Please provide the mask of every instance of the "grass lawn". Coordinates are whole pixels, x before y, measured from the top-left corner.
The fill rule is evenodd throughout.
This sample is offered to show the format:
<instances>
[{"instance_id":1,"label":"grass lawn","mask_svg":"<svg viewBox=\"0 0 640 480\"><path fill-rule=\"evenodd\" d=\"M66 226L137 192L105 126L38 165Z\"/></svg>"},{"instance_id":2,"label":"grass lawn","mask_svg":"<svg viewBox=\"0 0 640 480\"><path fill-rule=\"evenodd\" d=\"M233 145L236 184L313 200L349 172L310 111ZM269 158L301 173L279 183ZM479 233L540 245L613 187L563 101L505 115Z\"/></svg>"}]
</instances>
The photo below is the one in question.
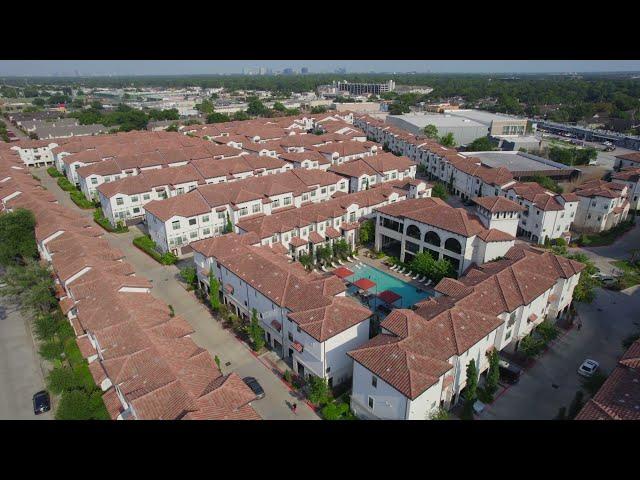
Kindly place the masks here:
<instances>
[{"instance_id":1,"label":"grass lawn","mask_svg":"<svg viewBox=\"0 0 640 480\"><path fill-rule=\"evenodd\" d=\"M611 262L615 267L622 271L622 275L619 279L619 283L620 289L625 289L635 285L640 284L640 269L629 262L625 260L621 260L617 261Z\"/></svg>"},{"instance_id":2,"label":"grass lawn","mask_svg":"<svg viewBox=\"0 0 640 480\"><path fill-rule=\"evenodd\" d=\"M582 234L577 242L579 246L591 246L593 247L610 245L619 237L634 227L634 218L621 223L607 231L595 234Z\"/></svg>"}]
</instances>

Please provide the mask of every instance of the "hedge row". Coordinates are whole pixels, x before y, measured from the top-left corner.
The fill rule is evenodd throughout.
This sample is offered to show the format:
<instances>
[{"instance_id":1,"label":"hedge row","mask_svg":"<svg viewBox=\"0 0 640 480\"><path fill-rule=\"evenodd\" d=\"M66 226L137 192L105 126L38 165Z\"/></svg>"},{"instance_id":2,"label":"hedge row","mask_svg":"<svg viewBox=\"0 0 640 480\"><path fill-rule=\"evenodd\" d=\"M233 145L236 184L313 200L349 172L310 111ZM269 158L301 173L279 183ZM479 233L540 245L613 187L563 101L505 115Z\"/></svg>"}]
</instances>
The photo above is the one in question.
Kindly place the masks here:
<instances>
[{"instance_id":1,"label":"hedge row","mask_svg":"<svg viewBox=\"0 0 640 480\"><path fill-rule=\"evenodd\" d=\"M62 175L56 168L52 166L52 167L47 168L47 171L50 176L54 178L58 178L63 177L63 173Z\"/></svg>"},{"instance_id":2,"label":"hedge row","mask_svg":"<svg viewBox=\"0 0 640 480\"><path fill-rule=\"evenodd\" d=\"M167 265L176 263L178 259L177 256L170 252L163 254L157 251L157 247L154 241L147 235L144 235L137 237L133 240L133 244L153 258L160 263Z\"/></svg>"},{"instance_id":3,"label":"hedge row","mask_svg":"<svg viewBox=\"0 0 640 480\"><path fill-rule=\"evenodd\" d=\"M120 223L114 228L109 221L104 215L101 208L97 208L94 212L93 218L95 222L99 224L102 228L110 232L115 233L122 233L130 231L126 225L127 224Z\"/></svg>"}]
</instances>

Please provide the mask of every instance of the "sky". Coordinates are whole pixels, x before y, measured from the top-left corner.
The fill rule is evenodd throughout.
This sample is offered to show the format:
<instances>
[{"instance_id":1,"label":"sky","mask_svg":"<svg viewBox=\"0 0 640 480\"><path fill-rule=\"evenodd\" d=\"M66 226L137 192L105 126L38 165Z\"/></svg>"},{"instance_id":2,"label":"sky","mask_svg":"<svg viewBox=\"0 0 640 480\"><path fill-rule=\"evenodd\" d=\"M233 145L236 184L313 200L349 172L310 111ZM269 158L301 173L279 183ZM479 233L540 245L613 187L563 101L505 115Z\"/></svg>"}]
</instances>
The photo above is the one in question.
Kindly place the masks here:
<instances>
[{"instance_id":1,"label":"sky","mask_svg":"<svg viewBox=\"0 0 640 480\"><path fill-rule=\"evenodd\" d=\"M0 76L40 76L59 75L70 76L109 75L176 75L242 73L244 68L253 68L264 67L276 70L307 67L310 73L321 73L332 72L339 68L345 68L348 73L378 72L459 73L548 73L640 71L640 60L458 60L307 60L111 60L0 60Z\"/></svg>"}]
</instances>

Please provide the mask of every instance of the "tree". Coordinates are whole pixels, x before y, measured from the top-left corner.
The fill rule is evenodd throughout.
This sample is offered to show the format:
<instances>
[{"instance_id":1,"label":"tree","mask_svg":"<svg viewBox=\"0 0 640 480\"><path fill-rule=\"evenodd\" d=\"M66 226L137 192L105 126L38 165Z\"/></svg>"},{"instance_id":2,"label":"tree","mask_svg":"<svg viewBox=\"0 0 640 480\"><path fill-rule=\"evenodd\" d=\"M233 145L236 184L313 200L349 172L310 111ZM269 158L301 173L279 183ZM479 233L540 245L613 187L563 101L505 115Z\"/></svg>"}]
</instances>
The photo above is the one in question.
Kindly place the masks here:
<instances>
[{"instance_id":1,"label":"tree","mask_svg":"<svg viewBox=\"0 0 640 480\"><path fill-rule=\"evenodd\" d=\"M233 120L238 121L242 121L249 120L250 116L247 112L243 111L238 111L233 114Z\"/></svg>"},{"instance_id":2,"label":"tree","mask_svg":"<svg viewBox=\"0 0 640 480\"><path fill-rule=\"evenodd\" d=\"M219 289L220 285L212 270L211 270L209 275L210 295L210 303L211 307L214 312L219 312L220 308Z\"/></svg>"},{"instance_id":3,"label":"tree","mask_svg":"<svg viewBox=\"0 0 640 480\"><path fill-rule=\"evenodd\" d=\"M64 392L55 416L59 420L89 420L102 418L101 414L104 409L104 405L101 397L101 393L98 389L90 393L83 390L71 390Z\"/></svg>"},{"instance_id":4,"label":"tree","mask_svg":"<svg viewBox=\"0 0 640 480\"><path fill-rule=\"evenodd\" d=\"M298 258L299 262L303 265L304 269L311 270L313 263L313 259L311 255L307 254L300 254Z\"/></svg>"},{"instance_id":5,"label":"tree","mask_svg":"<svg viewBox=\"0 0 640 480\"><path fill-rule=\"evenodd\" d=\"M0 264L5 266L26 260L36 258L38 254L37 247L35 240L35 218L32 212L23 208L19 208L14 211L0 215Z\"/></svg>"},{"instance_id":6,"label":"tree","mask_svg":"<svg viewBox=\"0 0 640 480\"><path fill-rule=\"evenodd\" d=\"M452 132L450 132L445 135L441 137L440 137L439 141L442 146L452 148L456 146L456 142L454 136Z\"/></svg>"},{"instance_id":7,"label":"tree","mask_svg":"<svg viewBox=\"0 0 640 480\"><path fill-rule=\"evenodd\" d=\"M269 109L257 98L254 98L249 101L247 110L247 114L255 116L262 116L268 113Z\"/></svg>"},{"instance_id":8,"label":"tree","mask_svg":"<svg viewBox=\"0 0 640 480\"><path fill-rule=\"evenodd\" d=\"M309 392L308 397L311 402L317 405L323 405L329 402L330 398L330 394L328 385L326 379L318 377L312 376L309 379Z\"/></svg>"},{"instance_id":9,"label":"tree","mask_svg":"<svg viewBox=\"0 0 640 480\"><path fill-rule=\"evenodd\" d=\"M223 233L229 233L233 232L233 225L231 221L230 217L228 213L226 213L226 222L225 227Z\"/></svg>"},{"instance_id":10,"label":"tree","mask_svg":"<svg viewBox=\"0 0 640 480\"><path fill-rule=\"evenodd\" d=\"M436 182L433 187L432 190L431 196L434 197L440 198L444 200L446 200L449 196L446 185L441 182Z\"/></svg>"},{"instance_id":11,"label":"tree","mask_svg":"<svg viewBox=\"0 0 640 480\"><path fill-rule=\"evenodd\" d=\"M431 413L428 417L428 419L433 420L446 420L450 419L450 415L448 411L444 408L442 407L438 407L438 409Z\"/></svg>"},{"instance_id":12,"label":"tree","mask_svg":"<svg viewBox=\"0 0 640 480\"><path fill-rule=\"evenodd\" d=\"M207 116L207 123L219 123L228 122L231 120L229 116L223 113L217 112L214 111Z\"/></svg>"},{"instance_id":13,"label":"tree","mask_svg":"<svg viewBox=\"0 0 640 480\"><path fill-rule=\"evenodd\" d=\"M205 99L200 103L195 105L195 108L200 112L204 114L210 114L214 112L214 104L210 101L212 100Z\"/></svg>"},{"instance_id":14,"label":"tree","mask_svg":"<svg viewBox=\"0 0 640 480\"><path fill-rule=\"evenodd\" d=\"M570 405L568 410L567 417L569 420L573 420L577 415L580 411L584 405L584 401L583 400L584 394L582 390L578 390L575 395Z\"/></svg>"},{"instance_id":15,"label":"tree","mask_svg":"<svg viewBox=\"0 0 640 480\"><path fill-rule=\"evenodd\" d=\"M436 284L445 277L454 277L455 275L454 269L449 261L445 259L437 260L434 259L429 252L417 252L410 264L411 270L422 275L426 276Z\"/></svg>"},{"instance_id":16,"label":"tree","mask_svg":"<svg viewBox=\"0 0 640 480\"><path fill-rule=\"evenodd\" d=\"M424 135L428 137L428 138L437 139L439 134L438 130L436 126L432 124L431 124L424 126L423 131Z\"/></svg>"},{"instance_id":17,"label":"tree","mask_svg":"<svg viewBox=\"0 0 640 480\"><path fill-rule=\"evenodd\" d=\"M260 326L257 311L254 307L252 310L252 317L248 329L248 333L252 341L253 347L255 351L259 351L265 346L264 329Z\"/></svg>"},{"instance_id":18,"label":"tree","mask_svg":"<svg viewBox=\"0 0 640 480\"><path fill-rule=\"evenodd\" d=\"M487 136L483 136L476 139L472 142L468 144L466 150L472 152L490 151L497 150L495 146Z\"/></svg>"},{"instance_id":19,"label":"tree","mask_svg":"<svg viewBox=\"0 0 640 480\"><path fill-rule=\"evenodd\" d=\"M194 286L197 282L197 277L196 268L192 266L187 266L180 270L180 275L183 280L189 285Z\"/></svg>"},{"instance_id":20,"label":"tree","mask_svg":"<svg viewBox=\"0 0 640 480\"><path fill-rule=\"evenodd\" d=\"M534 175L531 180L537 183L543 187L551 191L559 194L563 193L563 188L556 182L548 176L538 175Z\"/></svg>"},{"instance_id":21,"label":"tree","mask_svg":"<svg viewBox=\"0 0 640 480\"><path fill-rule=\"evenodd\" d=\"M33 311L44 314L49 313L57 304L57 300L54 295L54 282L49 271L35 260L27 260L24 266L20 265L10 265L7 269L6 274L3 279L5 286L0 289L0 295L14 298L19 304L24 311Z\"/></svg>"},{"instance_id":22,"label":"tree","mask_svg":"<svg viewBox=\"0 0 640 480\"><path fill-rule=\"evenodd\" d=\"M74 372L70 367L60 365L56 365L49 373L47 379L47 386L54 394L61 394L65 391L71 390L79 387L78 380Z\"/></svg>"},{"instance_id":23,"label":"tree","mask_svg":"<svg viewBox=\"0 0 640 480\"><path fill-rule=\"evenodd\" d=\"M349 255L350 251L350 249L349 245L345 239L343 238L340 239L334 243L334 255L341 258L345 258Z\"/></svg>"},{"instance_id":24,"label":"tree","mask_svg":"<svg viewBox=\"0 0 640 480\"><path fill-rule=\"evenodd\" d=\"M283 103L279 102L275 102L273 106L273 109L280 112L284 112L288 110L287 109Z\"/></svg>"},{"instance_id":25,"label":"tree","mask_svg":"<svg viewBox=\"0 0 640 480\"><path fill-rule=\"evenodd\" d=\"M327 110L328 109L324 106L315 106L311 108L310 113L313 114L321 114L326 112Z\"/></svg>"},{"instance_id":26,"label":"tree","mask_svg":"<svg viewBox=\"0 0 640 480\"><path fill-rule=\"evenodd\" d=\"M369 219L361 223L359 231L359 240L362 245L367 244L374 241L375 235L375 224L374 220Z\"/></svg>"},{"instance_id":27,"label":"tree","mask_svg":"<svg viewBox=\"0 0 640 480\"><path fill-rule=\"evenodd\" d=\"M499 356L497 351L494 347L488 354L489 362L489 368L486 379L485 390L488 394L492 396L497 390L499 378Z\"/></svg>"},{"instance_id":28,"label":"tree","mask_svg":"<svg viewBox=\"0 0 640 480\"><path fill-rule=\"evenodd\" d=\"M463 412L464 419L473 420L473 406L477 398L478 372L474 359L471 359L466 368L466 373L467 377L464 397L465 401Z\"/></svg>"}]
</instances>

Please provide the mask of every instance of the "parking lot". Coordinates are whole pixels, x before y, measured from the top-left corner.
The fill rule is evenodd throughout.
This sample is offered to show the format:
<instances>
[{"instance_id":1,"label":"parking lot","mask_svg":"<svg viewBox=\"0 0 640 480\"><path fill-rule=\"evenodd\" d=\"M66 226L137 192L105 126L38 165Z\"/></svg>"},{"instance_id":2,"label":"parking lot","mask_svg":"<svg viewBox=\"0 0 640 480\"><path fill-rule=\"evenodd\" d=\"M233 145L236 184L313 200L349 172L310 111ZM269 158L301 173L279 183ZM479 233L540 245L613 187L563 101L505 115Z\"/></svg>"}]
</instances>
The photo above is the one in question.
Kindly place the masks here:
<instances>
[{"instance_id":1,"label":"parking lot","mask_svg":"<svg viewBox=\"0 0 640 480\"><path fill-rule=\"evenodd\" d=\"M615 292L598 288L596 300L591 304L576 304L583 325L580 330L574 328L556 340L549 350L540 356L533 366L524 372L518 384L508 387L476 418L486 420L549 420L554 418L561 407L568 407L577 391L581 388L582 378L577 373L577 369L585 359L592 358L600 363L600 369L606 374L610 373L624 351L621 342L628 335L640 329L640 318L636 315L640 308L640 288L636 287L623 292Z\"/></svg>"}]
</instances>

